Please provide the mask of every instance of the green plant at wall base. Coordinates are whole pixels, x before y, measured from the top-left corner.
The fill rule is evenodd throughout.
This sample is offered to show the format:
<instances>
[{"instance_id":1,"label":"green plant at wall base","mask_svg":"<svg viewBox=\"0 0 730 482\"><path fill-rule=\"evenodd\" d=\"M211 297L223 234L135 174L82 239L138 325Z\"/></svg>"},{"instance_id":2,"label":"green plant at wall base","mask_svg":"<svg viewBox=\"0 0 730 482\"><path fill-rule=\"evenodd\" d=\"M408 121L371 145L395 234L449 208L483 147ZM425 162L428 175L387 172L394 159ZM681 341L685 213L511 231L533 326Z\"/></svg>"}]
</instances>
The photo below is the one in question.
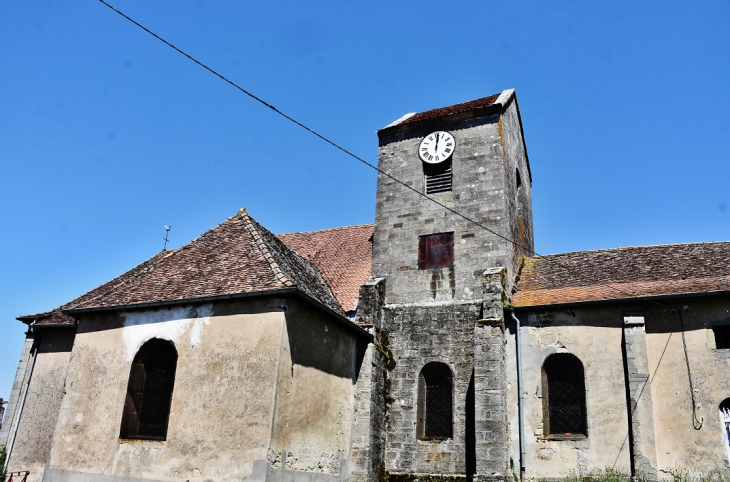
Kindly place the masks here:
<instances>
[{"instance_id":1,"label":"green plant at wall base","mask_svg":"<svg viewBox=\"0 0 730 482\"><path fill-rule=\"evenodd\" d=\"M600 470L594 470L588 473L581 473L572 471L563 477L544 479L546 478L529 478L538 482L649 482L647 475L639 471L632 477L614 468L607 467L606 469ZM719 468L709 472L704 472L692 471L684 468L663 471L659 475L659 480L666 482L730 482L730 472Z\"/></svg>"},{"instance_id":2,"label":"green plant at wall base","mask_svg":"<svg viewBox=\"0 0 730 482\"><path fill-rule=\"evenodd\" d=\"M682 468L680 469L673 469L664 473L669 476L661 476L660 478L673 482L730 482L730 472L719 468L705 473L696 472L686 468Z\"/></svg>"},{"instance_id":3,"label":"green plant at wall base","mask_svg":"<svg viewBox=\"0 0 730 482\"><path fill-rule=\"evenodd\" d=\"M395 368L396 364L395 360L389 345L389 332L384 328L377 331L377 341L374 345L376 349L380 352L383 357L383 395L386 406L386 418L388 417L387 410L389 404L393 403L394 400L391 395L391 387L392 383L389 376L389 372Z\"/></svg>"},{"instance_id":4,"label":"green plant at wall base","mask_svg":"<svg viewBox=\"0 0 730 482\"><path fill-rule=\"evenodd\" d=\"M7 456L7 449L5 444L0 444L0 481L4 481L5 479L5 464Z\"/></svg>"}]
</instances>

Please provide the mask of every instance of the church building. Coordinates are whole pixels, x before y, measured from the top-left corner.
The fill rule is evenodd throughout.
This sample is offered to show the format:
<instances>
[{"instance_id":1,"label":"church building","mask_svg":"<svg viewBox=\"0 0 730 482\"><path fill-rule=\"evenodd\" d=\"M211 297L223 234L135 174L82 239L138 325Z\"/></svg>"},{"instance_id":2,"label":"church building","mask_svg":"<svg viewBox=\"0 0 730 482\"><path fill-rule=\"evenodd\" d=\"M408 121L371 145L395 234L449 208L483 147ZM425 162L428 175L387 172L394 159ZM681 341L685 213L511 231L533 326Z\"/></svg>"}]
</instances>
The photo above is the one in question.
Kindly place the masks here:
<instances>
[{"instance_id":1,"label":"church building","mask_svg":"<svg viewBox=\"0 0 730 482\"><path fill-rule=\"evenodd\" d=\"M478 100L404 116L378 131L379 167L374 224L274 235L243 209L181 248L164 251L122 275L49 312L17 317L29 328L0 434L7 451L6 471L30 471L27 481L61 482L222 481L472 481L553 478L613 471L654 480L671 477L672 470L687 468L697 475L730 471L730 388L724 376L730 368L730 241L623 248L539 256L534 252L530 165L515 91L508 90Z\"/></svg>"}]
</instances>

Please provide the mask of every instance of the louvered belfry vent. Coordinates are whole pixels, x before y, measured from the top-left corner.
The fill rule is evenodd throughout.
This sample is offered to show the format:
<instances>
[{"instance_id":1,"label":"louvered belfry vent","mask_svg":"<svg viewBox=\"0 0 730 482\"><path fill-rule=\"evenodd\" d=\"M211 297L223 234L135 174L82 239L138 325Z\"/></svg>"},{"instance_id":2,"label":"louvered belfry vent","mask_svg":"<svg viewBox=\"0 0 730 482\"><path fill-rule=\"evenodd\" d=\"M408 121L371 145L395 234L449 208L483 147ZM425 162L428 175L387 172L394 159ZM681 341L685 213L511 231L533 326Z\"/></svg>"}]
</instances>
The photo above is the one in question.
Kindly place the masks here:
<instances>
[{"instance_id":1,"label":"louvered belfry vent","mask_svg":"<svg viewBox=\"0 0 730 482\"><path fill-rule=\"evenodd\" d=\"M444 192L448 192L452 190L452 163L450 159L448 161L437 164L423 164L425 179L426 194L432 194Z\"/></svg>"}]
</instances>

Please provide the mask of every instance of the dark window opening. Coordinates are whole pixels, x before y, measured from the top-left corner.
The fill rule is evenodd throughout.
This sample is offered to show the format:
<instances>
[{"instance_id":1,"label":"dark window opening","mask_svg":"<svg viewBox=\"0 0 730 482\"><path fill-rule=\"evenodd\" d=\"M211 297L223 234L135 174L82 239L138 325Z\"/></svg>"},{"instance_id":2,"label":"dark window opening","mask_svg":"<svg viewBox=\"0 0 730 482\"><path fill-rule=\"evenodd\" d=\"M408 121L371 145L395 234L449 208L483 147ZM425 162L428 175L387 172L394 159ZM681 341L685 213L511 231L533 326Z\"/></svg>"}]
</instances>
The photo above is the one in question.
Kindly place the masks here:
<instances>
[{"instance_id":1,"label":"dark window opening","mask_svg":"<svg viewBox=\"0 0 730 482\"><path fill-rule=\"evenodd\" d=\"M437 164L433 164L423 163L424 174L425 178L425 190L426 194L433 194L443 192L448 192L452 190L452 163L450 159L448 161Z\"/></svg>"},{"instance_id":2,"label":"dark window opening","mask_svg":"<svg viewBox=\"0 0 730 482\"><path fill-rule=\"evenodd\" d=\"M578 434L587 435L586 425L585 390L584 372L582 364L575 356L568 354L556 354L547 358L543 366L543 410L545 435L569 436Z\"/></svg>"},{"instance_id":3,"label":"dark window opening","mask_svg":"<svg viewBox=\"0 0 730 482\"><path fill-rule=\"evenodd\" d=\"M453 266L454 253L453 232L448 233L443 233L419 236L418 261L418 270L425 269L449 267Z\"/></svg>"},{"instance_id":4,"label":"dark window opening","mask_svg":"<svg viewBox=\"0 0 730 482\"><path fill-rule=\"evenodd\" d=\"M433 362L424 366L419 377L418 388L418 419L417 430L419 439L444 439L453 437L452 404L452 374L448 366L442 363Z\"/></svg>"},{"instance_id":5,"label":"dark window opening","mask_svg":"<svg viewBox=\"0 0 730 482\"><path fill-rule=\"evenodd\" d=\"M522 183L520 174L519 169L518 167L516 170L516 186L518 190L520 188Z\"/></svg>"},{"instance_id":6,"label":"dark window opening","mask_svg":"<svg viewBox=\"0 0 730 482\"><path fill-rule=\"evenodd\" d=\"M140 348L133 361L131 368L121 425L120 437L130 439L166 440L171 401L174 384L177 359L177 353L174 347L170 342L159 339L151 339Z\"/></svg>"},{"instance_id":7,"label":"dark window opening","mask_svg":"<svg viewBox=\"0 0 730 482\"><path fill-rule=\"evenodd\" d=\"M730 398L723 400L719 406L719 413L720 417L723 436L723 440L727 455L730 461Z\"/></svg>"},{"instance_id":8,"label":"dark window opening","mask_svg":"<svg viewBox=\"0 0 730 482\"><path fill-rule=\"evenodd\" d=\"M730 349L730 326L721 326L717 327L714 327L713 330L717 349Z\"/></svg>"}]
</instances>

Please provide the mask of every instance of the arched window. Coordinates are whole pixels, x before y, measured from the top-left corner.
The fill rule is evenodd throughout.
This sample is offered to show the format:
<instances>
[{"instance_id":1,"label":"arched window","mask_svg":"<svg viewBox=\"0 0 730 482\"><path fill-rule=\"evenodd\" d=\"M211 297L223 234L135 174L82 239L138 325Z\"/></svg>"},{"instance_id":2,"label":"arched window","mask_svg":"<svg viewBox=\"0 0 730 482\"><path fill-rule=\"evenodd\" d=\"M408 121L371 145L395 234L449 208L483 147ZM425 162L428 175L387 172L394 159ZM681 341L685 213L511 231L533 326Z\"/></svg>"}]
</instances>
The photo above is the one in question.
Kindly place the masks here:
<instances>
[{"instance_id":1,"label":"arched window","mask_svg":"<svg viewBox=\"0 0 730 482\"><path fill-rule=\"evenodd\" d=\"M520 168L516 168L516 186L518 191L521 186L522 183L520 174L519 169Z\"/></svg>"},{"instance_id":2,"label":"arched window","mask_svg":"<svg viewBox=\"0 0 730 482\"><path fill-rule=\"evenodd\" d=\"M719 407L721 426L723 434L723 439L726 451L728 456L728 460L730 460L730 397L721 403Z\"/></svg>"},{"instance_id":3,"label":"arched window","mask_svg":"<svg viewBox=\"0 0 730 482\"><path fill-rule=\"evenodd\" d=\"M433 362L424 366L420 373L418 385L418 420L417 431L419 439L440 439L453 437L452 404L452 373L448 366L442 363Z\"/></svg>"},{"instance_id":4,"label":"arched window","mask_svg":"<svg viewBox=\"0 0 730 482\"><path fill-rule=\"evenodd\" d=\"M569 436L578 434L587 435L584 370L581 361L572 354L555 354L548 357L543 365L543 402L544 434L551 435Z\"/></svg>"},{"instance_id":5,"label":"arched window","mask_svg":"<svg viewBox=\"0 0 730 482\"><path fill-rule=\"evenodd\" d=\"M177 359L177 353L172 343L161 339L151 339L142 346L134 358L131 368L121 425L120 437L131 439L166 440L171 401L174 384Z\"/></svg>"}]
</instances>

